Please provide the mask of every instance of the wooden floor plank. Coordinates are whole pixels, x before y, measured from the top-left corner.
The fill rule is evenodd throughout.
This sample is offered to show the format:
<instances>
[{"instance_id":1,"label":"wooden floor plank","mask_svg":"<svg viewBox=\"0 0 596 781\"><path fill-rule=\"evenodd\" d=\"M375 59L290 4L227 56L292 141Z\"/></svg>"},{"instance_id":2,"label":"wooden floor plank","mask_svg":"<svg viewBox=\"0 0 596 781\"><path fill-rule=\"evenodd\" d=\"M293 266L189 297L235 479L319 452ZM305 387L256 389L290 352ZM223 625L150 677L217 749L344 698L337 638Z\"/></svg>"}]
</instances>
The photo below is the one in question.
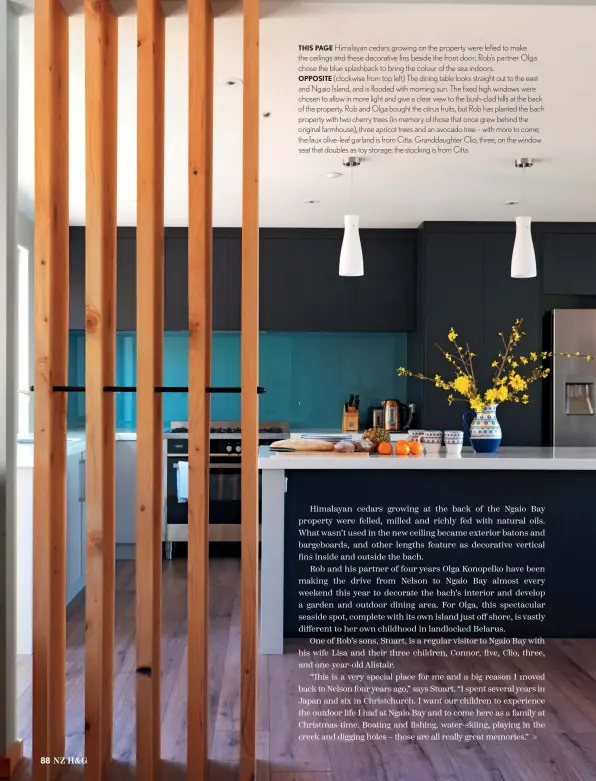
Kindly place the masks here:
<instances>
[{"instance_id":1,"label":"wooden floor plank","mask_svg":"<svg viewBox=\"0 0 596 781\"><path fill-rule=\"evenodd\" d=\"M309 686L311 681L308 669L298 669L298 655L294 644L288 644L287 654L269 657L270 722L272 726L270 733L270 755L271 771L332 771L327 742L318 741L299 741L296 723L300 697L298 686Z\"/></svg>"},{"instance_id":2,"label":"wooden floor plank","mask_svg":"<svg viewBox=\"0 0 596 781\"><path fill-rule=\"evenodd\" d=\"M270 714L258 715L260 729L256 781L488 781L596 781L596 732L591 721L587 700L591 699L590 650L596 657L596 640L547 641L545 660L497 659L401 660L395 669L440 674L445 671L533 672L544 666L556 684L547 684L547 730L537 731L537 740L509 743L482 740L482 733L473 730L473 739L456 748L446 742L421 741L410 744L373 742L317 745L298 741L296 687L309 671L297 669L299 642L287 642L284 656L261 657L260 695L268 685ZM210 578L214 588L210 605L212 621L218 626L209 635L209 740L211 761L208 781L237 781L239 760L239 723L237 712L239 677L233 661L238 659L238 613L239 573L238 561L210 560ZM163 564L164 624L162 686L164 705L162 724L162 781L186 781L186 647L179 660L180 639L185 637L186 587L184 559ZM104 781L132 781L135 777L135 672L114 674L114 761ZM71 756L83 756L84 710L82 674L68 674L66 682L66 749ZM31 682L26 659L20 662L18 721L26 758L31 756ZM117 567L117 603L123 597L134 602L134 561ZM79 601L75 610L69 610L67 624L67 658L77 647L84 602ZM116 617L116 646L122 650L130 640L128 619L121 621ZM83 781L83 767L73 766L61 781ZM31 765L27 758L16 777L16 781L31 781ZM165 702L166 687L170 693Z\"/></svg>"},{"instance_id":3,"label":"wooden floor plank","mask_svg":"<svg viewBox=\"0 0 596 781\"><path fill-rule=\"evenodd\" d=\"M210 757L210 768L208 781L236 781L238 774L238 767L240 759L240 731L224 731L216 730L214 734ZM257 732L257 781L269 781L268 759L269 753L269 733L263 732Z\"/></svg>"},{"instance_id":4,"label":"wooden floor plank","mask_svg":"<svg viewBox=\"0 0 596 781\"><path fill-rule=\"evenodd\" d=\"M316 772L272 772L271 775L270 781L334 781L333 774L328 772L314 773Z\"/></svg>"}]
</instances>

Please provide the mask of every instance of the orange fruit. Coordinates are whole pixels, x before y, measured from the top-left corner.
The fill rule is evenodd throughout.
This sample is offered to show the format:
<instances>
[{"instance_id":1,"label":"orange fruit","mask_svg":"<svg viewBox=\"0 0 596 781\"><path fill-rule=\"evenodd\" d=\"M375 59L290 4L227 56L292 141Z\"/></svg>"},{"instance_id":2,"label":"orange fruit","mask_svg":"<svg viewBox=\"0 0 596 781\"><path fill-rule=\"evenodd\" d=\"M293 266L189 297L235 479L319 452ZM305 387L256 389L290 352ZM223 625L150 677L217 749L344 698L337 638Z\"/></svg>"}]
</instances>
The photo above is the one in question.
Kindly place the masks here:
<instances>
[{"instance_id":1,"label":"orange fruit","mask_svg":"<svg viewBox=\"0 0 596 781\"><path fill-rule=\"evenodd\" d=\"M411 450L411 444L405 440L398 440L395 445L395 451L396 455L401 455L406 456L410 454Z\"/></svg>"},{"instance_id":2,"label":"orange fruit","mask_svg":"<svg viewBox=\"0 0 596 781\"><path fill-rule=\"evenodd\" d=\"M378 453L381 455L391 455L394 451L390 442L381 442L378 447Z\"/></svg>"},{"instance_id":3,"label":"orange fruit","mask_svg":"<svg viewBox=\"0 0 596 781\"><path fill-rule=\"evenodd\" d=\"M423 454L423 445L417 441L413 441L409 443L410 450L410 454L416 456Z\"/></svg>"}]
</instances>

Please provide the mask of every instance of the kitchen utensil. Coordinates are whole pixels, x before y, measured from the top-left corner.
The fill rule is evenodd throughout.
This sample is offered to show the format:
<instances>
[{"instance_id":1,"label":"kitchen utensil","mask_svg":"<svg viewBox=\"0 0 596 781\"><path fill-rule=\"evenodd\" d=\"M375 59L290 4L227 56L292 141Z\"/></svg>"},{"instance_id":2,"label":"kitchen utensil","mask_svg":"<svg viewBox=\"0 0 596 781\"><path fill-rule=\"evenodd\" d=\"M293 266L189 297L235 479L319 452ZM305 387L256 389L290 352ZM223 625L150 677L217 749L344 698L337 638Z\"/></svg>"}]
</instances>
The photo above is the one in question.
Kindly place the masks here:
<instances>
[{"instance_id":1,"label":"kitchen utensil","mask_svg":"<svg viewBox=\"0 0 596 781\"><path fill-rule=\"evenodd\" d=\"M357 411L359 409L360 399L359 395L356 395L354 403L354 407L355 407Z\"/></svg>"},{"instance_id":2,"label":"kitchen utensil","mask_svg":"<svg viewBox=\"0 0 596 781\"><path fill-rule=\"evenodd\" d=\"M402 430L409 424L411 416L411 411L407 404L395 399L383 400L383 427L389 431L398 431Z\"/></svg>"}]
</instances>

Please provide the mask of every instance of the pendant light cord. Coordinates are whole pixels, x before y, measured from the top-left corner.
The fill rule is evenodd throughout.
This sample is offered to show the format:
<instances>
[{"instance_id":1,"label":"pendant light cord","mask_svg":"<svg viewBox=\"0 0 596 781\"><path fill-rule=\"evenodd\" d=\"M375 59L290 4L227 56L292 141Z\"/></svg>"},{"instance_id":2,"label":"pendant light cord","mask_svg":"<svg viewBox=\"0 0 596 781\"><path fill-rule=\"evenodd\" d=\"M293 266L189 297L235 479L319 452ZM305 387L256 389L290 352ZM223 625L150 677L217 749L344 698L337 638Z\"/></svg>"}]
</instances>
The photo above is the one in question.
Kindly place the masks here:
<instances>
[{"instance_id":1,"label":"pendant light cord","mask_svg":"<svg viewBox=\"0 0 596 781\"><path fill-rule=\"evenodd\" d=\"M522 183L521 190L520 205L524 205L525 195L526 175L527 169L525 166L522 170Z\"/></svg>"},{"instance_id":2,"label":"pendant light cord","mask_svg":"<svg viewBox=\"0 0 596 781\"><path fill-rule=\"evenodd\" d=\"M353 166L350 166L349 175L349 204L350 214L354 210L352 209L353 203Z\"/></svg>"}]
</instances>

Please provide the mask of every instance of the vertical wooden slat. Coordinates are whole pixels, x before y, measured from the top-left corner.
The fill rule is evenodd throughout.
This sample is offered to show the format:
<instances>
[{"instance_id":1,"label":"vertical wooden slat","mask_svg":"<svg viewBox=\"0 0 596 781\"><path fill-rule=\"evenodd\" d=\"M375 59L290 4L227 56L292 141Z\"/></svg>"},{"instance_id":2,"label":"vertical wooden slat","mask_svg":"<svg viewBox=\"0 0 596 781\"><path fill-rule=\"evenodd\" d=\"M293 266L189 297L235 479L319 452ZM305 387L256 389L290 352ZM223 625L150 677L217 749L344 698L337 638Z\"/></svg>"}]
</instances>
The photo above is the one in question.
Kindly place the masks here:
<instances>
[{"instance_id":1,"label":"vertical wooden slat","mask_svg":"<svg viewBox=\"0 0 596 781\"><path fill-rule=\"evenodd\" d=\"M100 781L106 763L112 754L114 624L114 568L115 548L114 525L115 441L114 394L103 392L104 385L115 385L116 241L116 190L118 22L108 0L85 0L86 184L85 284L86 288L86 519L87 526L86 605L85 746L87 780Z\"/></svg>"},{"instance_id":2,"label":"vertical wooden slat","mask_svg":"<svg viewBox=\"0 0 596 781\"><path fill-rule=\"evenodd\" d=\"M55 777L58 765L41 764L41 757L63 756L65 743L66 543L66 394L51 391L53 386L67 384L68 322L68 262L69 227L68 204L68 20L59 0L35 0L35 36L35 291L34 295L35 385L33 648L33 771L36 781L46 780Z\"/></svg>"},{"instance_id":3,"label":"vertical wooden slat","mask_svg":"<svg viewBox=\"0 0 596 781\"><path fill-rule=\"evenodd\" d=\"M137 329L138 348L137 371L137 495L136 548L137 736L137 778L152 781L158 777L160 757L160 681L162 502L162 451L163 431L161 394L155 392L155 387L162 385L163 365L164 251L164 110L165 24L159 0L139 0L137 7L138 20L137 129Z\"/></svg>"},{"instance_id":4,"label":"vertical wooden slat","mask_svg":"<svg viewBox=\"0 0 596 781\"><path fill-rule=\"evenodd\" d=\"M189 215L188 226L189 332L189 419L188 584L188 778L206 778L208 761L208 581L209 439L210 405L206 391L210 378L211 342L211 233L212 101L213 68L212 63L212 19L209 0L189 0Z\"/></svg>"},{"instance_id":5,"label":"vertical wooden slat","mask_svg":"<svg viewBox=\"0 0 596 781\"><path fill-rule=\"evenodd\" d=\"M242 457L241 494L242 505L241 534L242 557L241 568L241 713L240 756L240 781L252 781L256 774L256 745L258 578L258 400L257 394L259 357L259 212L258 208L259 130L259 0L244 0L243 69L243 165L242 210L241 377L242 392L241 397Z\"/></svg>"}]
</instances>

